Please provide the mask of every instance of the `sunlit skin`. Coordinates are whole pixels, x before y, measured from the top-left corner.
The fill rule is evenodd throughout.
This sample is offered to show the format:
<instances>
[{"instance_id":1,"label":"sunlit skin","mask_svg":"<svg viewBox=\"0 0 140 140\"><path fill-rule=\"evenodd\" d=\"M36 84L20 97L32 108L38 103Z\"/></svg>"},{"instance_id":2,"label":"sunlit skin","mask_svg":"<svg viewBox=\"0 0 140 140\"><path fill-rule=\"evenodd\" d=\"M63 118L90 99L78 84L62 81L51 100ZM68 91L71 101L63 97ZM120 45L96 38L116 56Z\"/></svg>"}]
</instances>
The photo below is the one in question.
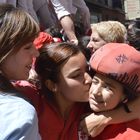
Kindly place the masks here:
<instances>
[{"instance_id":1,"label":"sunlit skin","mask_svg":"<svg viewBox=\"0 0 140 140\"><path fill-rule=\"evenodd\" d=\"M87 48L89 48L92 54L98 49L107 43L106 41L105 41L101 38L96 30L94 30L94 32L93 30L90 38L90 41L87 46Z\"/></svg>"},{"instance_id":2,"label":"sunlit skin","mask_svg":"<svg viewBox=\"0 0 140 140\"><path fill-rule=\"evenodd\" d=\"M65 116L66 116L69 111L69 110L75 102L88 102L89 96L89 90L91 83L91 78L87 72L86 72L88 67L85 56L81 53L77 54L77 55L70 57L70 59L61 67L59 81L56 85L57 89L57 93L54 94L55 98L60 109L62 115Z\"/></svg>"},{"instance_id":3,"label":"sunlit skin","mask_svg":"<svg viewBox=\"0 0 140 140\"><path fill-rule=\"evenodd\" d=\"M26 80L29 76L29 72L31 68L33 60L33 58L38 57L39 55L39 53L34 46L32 42L29 43L23 46L15 53L11 53L3 62L1 66L2 68L2 70L6 77L10 80Z\"/></svg>"},{"instance_id":4,"label":"sunlit skin","mask_svg":"<svg viewBox=\"0 0 140 140\"><path fill-rule=\"evenodd\" d=\"M93 111L98 112L110 110L114 109L124 98L123 87L121 84L114 80L106 77L103 75L99 74L95 74L95 75L92 80L92 84L90 88L89 95L89 100L90 106Z\"/></svg>"}]
</instances>

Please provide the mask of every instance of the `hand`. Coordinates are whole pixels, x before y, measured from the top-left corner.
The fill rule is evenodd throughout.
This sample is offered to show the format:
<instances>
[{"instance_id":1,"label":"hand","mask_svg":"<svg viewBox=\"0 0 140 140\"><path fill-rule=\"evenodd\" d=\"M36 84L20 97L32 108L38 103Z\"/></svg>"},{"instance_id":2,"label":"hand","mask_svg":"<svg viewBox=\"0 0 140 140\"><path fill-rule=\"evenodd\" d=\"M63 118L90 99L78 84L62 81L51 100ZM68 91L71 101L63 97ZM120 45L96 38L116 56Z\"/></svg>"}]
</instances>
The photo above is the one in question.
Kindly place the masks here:
<instances>
[{"instance_id":1,"label":"hand","mask_svg":"<svg viewBox=\"0 0 140 140\"><path fill-rule=\"evenodd\" d=\"M70 41L70 42L76 45L78 45L78 40L77 39L73 39L71 40Z\"/></svg>"},{"instance_id":2,"label":"hand","mask_svg":"<svg viewBox=\"0 0 140 140\"><path fill-rule=\"evenodd\" d=\"M93 113L89 115L84 118L80 123L80 129L85 133L88 135L92 136L90 137L95 137L101 133L108 124L108 123L110 119L110 118L107 117L103 115L97 115Z\"/></svg>"}]
</instances>

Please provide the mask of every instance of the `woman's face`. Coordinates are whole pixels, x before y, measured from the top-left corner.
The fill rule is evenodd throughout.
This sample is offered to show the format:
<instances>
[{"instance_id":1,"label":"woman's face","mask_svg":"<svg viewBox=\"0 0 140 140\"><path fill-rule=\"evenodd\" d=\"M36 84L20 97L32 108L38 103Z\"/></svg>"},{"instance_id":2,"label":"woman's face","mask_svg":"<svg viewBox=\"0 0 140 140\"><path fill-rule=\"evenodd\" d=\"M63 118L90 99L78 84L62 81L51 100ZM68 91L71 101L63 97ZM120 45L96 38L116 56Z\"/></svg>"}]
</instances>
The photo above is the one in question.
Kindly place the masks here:
<instances>
[{"instance_id":1,"label":"woman's face","mask_svg":"<svg viewBox=\"0 0 140 140\"><path fill-rule=\"evenodd\" d=\"M93 111L98 112L114 109L124 98L123 90L123 86L119 83L114 80L111 79L104 76L100 74L95 74L95 75L92 80L92 84L90 88L89 95L89 102L90 106Z\"/></svg>"},{"instance_id":2,"label":"woman's face","mask_svg":"<svg viewBox=\"0 0 140 140\"><path fill-rule=\"evenodd\" d=\"M87 48L89 48L92 54L98 49L107 43L106 41L105 41L101 38L96 30L93 30L90 38L90 42L88 43Z\"/></svg>"},{"instance_id":3,"label":"woman's face","mask_svg":"<svg viewBox=\"0 0 140 140\"><path fill-rule=\"evenodd\" d=\"M39 53L35 48L32 42L29 43L23 46L15 53L10 54L3 62L2 65L2 70L6 77L10 80L26 80L28 78L30 69L31 69L32 65L33 58L38 56L39 54Z\"/></svg>"},{"instance_id":4,"label":"woman's face","mask_svg":"<svg viewBox=\"0 0 140 140\"><path fill-rule=\"evenodd\" d=\"M80 102L88 102L89 96L89 89L91 82L91 78L86 71L87 71L87 69L88 65L87 65L85 56L81 53L80 53L76 55L71 57L61 68L60 73L59 82L57 83L57 87L60 99L63 103L63 101L67 103Z\"/></svg>"}]
</instances>

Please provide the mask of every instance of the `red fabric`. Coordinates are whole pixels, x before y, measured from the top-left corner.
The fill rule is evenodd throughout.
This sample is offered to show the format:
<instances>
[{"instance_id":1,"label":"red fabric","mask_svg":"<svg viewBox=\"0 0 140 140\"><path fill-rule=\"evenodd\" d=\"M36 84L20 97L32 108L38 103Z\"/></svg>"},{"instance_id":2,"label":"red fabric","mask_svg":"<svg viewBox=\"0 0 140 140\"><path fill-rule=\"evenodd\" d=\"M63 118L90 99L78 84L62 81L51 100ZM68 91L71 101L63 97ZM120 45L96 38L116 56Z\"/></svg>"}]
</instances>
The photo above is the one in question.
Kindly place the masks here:
<instances>
[{"instance_id":1,"label":"red fabric","mask_svg":"<svg viewBox=\"0 0 140 140\"><path fill-rule=\"evenodd\" d=\"M67 120L65 121L61 116L57 110L58 110L57 107L49 103L45 98L46 97L41 96L35 88L35 87L30 84L27 83L22 81L23 82L18 82L16 85L19 90L28 98L31 100L36 109L38 114L39 124L39 128L42 139L43 140L79 140L78 135L78 128L81 117L84 113L88 111L88 104L86 103L76 103L73 107ZM80 139L83 140L85 139Z\"/></svg>"},{"instance_id":2,"label":"red fabric","mask_svg":"<svg viewBox=\"0 0 140 140\"><path fill-rule=\"evenodd\" d=\"M100 135L92 139L95 140L140 140L140 120L135 120L125 123L117 124L115 125L111 125L106 128L105 129Z\"/></svg>"},{"instance_id":3,"label":"red fabric","mask_svg":"<svg viewBox=\"0 0 140 140\"><path fill-rule=\"evenodd\" d=\"M58 140L56 139L63 140L78 140L78 128L80 119L82 114L83 114L83 110L85 110L85 107L81 104L79 104L75 105L71 111L71 112L67 120L65 122L63 119L60 114L59 114L54 106L50 105L47 101L42 105L43 109L40 116L39 117L39 122L40 120L39 126L41 131L40 132L43 139L44 140Z\"/></svg>"},{"instance_id":4,"label":"red fabric","mask_svg":"<svg viewBox=\"0 0 140 140\"><path fill-rule=\"evenodd\" d=\"M25 97L29 99L29 100L33 105L35 108L38 114L39 110L40 112L41 97L38 91L35 86L31 84L27 81L16 81L18 82L14 83L14 85Z\"/></svg>"},{"instance_id":5,"label":"red fabric","mask_svg":"<svg viewBox=\"0 0 140 140\"><path fill-rule=\"evenodd\" d=\"M34 44L37 49L41 48L43 45L43 44L47 43L51 43L54 42L53 37L49 34L45 32L40 32L38 37L34 40Z\"/></svg>"},{"instance_id":6,"label":"red fabric","mask_svg":"<svg viewBox=\"0 0 140 140\"><path fill-rule=\"evenodd\" d=\"M91 27L86 33L87 36L91 36L92 32L92 31Z\"/></svg>"}]
</instances>

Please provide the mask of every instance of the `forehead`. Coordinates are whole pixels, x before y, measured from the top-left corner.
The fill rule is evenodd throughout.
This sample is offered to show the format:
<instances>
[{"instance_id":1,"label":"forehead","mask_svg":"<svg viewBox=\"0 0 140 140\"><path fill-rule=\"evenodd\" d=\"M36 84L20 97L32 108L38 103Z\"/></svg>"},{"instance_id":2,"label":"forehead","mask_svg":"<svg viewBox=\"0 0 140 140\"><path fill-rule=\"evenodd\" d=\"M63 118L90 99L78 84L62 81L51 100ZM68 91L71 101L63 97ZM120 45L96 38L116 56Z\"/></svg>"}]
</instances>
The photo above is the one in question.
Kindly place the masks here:
<instances>
[{"instance_id":1,"label":"forehead","mask_svg":"<svg viewBox=\"0 0 140 140\"><path fill-rule=\"evenodd\" d=\"M70 57L66 63L62 65L61 70L61 72L64 72L65 74L70 73L77 70L83 70L84 68L84 71L87 66L87 64L85 56L80 52L79 54L78 52L78 54L71 57Z\"/></svg>"},{"instance_id":2,"label":"forehead","mask_svg":"<svg viewBox=\"0 0 140 140\"><path fill-rule=\"evenodd\" d=\"M94 39L103 40L100 36L100 34L95 30L93 30L90 38L91 40Z\"/></svg>"},{"instance_id":3,"label":"forehead","mask_svg":"<svg viewBox=\"0 0 140 140\"><path fill-rule=\"evenodd\" d=\"M93 29L92 32L91 37L94 36L99 36L98 32L96 31L98 30Z\"/></svg>"},{"instance_id":4,"label":"forehead","mask_svg":"<svg viewBox=\"0 0 140 140\"><path fill-rule=\"evenodd\" d=\"M97 73L96 72L95 77L99 78L102 82L103 82L110 85L111 86L115 87L120 86L122 86L122 84L113 79L107 77L107 76Z\"/></svg>"}]
</instances>

